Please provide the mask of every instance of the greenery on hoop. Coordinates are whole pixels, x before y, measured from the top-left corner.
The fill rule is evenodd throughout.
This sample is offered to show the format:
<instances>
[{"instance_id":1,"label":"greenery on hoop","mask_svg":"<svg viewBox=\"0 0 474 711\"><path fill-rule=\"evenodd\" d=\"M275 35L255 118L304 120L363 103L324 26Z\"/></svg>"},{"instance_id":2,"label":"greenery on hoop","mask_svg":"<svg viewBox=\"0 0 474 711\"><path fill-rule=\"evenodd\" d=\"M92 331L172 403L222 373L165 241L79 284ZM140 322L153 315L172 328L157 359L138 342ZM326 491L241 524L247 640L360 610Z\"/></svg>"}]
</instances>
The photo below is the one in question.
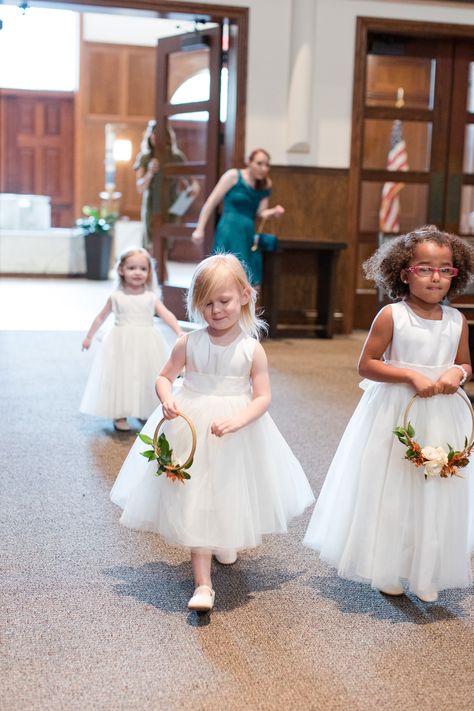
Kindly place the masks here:
<instances>
[{"instance_id":1,"label":"greenery on hoop","mask_svg":"<svg viewBox=\"0 0 474 711\"><path fill-rule=\"evenodd\" d=\"M189 473L186 469L192 466L192 459L183 465L177 462L173 461L173 451L164 433L161 433L158 438L156 448L152 438L143 434L138 435L141 440L147 445L151 445L153 449L139 453L150 461L149 462L156 460L158 467L156 472L156 476L160 476L164 473L168 478L174 481L178 480L183 483L191 478Z\"/></svg>"},{"instance_id":2,"label":"greenery on hoop","mask_svg":"<svg viewBox=\"0 0 474 711\"><path fill-rule=\"evenodd\" d=\"M409 421L406 427L397 427L393 432L400 442L407 447L405 455L405 459L407 459L417 467L423 466L425 479L434 476L439 476L446 479L450 476L456 476L463 477L458 473L458 469L468 465L470 456L474 443L469 444L467 436L465 438L463 451L454 450L448 442L448 449L447 453L442 447L436 447L428 446L422 447L415 439L415 430Z\"/></svg>"}]
</instances>

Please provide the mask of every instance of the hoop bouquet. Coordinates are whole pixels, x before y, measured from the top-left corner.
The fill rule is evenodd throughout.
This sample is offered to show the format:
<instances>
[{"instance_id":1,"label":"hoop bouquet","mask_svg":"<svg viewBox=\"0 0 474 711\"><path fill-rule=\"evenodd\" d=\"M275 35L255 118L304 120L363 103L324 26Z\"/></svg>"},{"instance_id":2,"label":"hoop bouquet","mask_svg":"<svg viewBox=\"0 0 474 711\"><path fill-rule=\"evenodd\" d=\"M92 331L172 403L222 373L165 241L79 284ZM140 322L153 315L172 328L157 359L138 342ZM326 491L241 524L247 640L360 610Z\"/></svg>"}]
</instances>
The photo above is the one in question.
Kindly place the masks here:
<instances>
[{"instance_id":1,"label":"hoop bouquet","mask_svg":"<svg viewBox=\"0 0 474 711\"><path fill-rule=\"evenodd\" d=\"M160 476L164 473L170 480L183 482L192 478L187 470L192 466L196 445L196 430L191 420L182 413L178 413L187 423L191 431L192 439L191 451L184 463L177 462L173 458L173 450L164 433L160 433L160 429L167 420L163 417L156 427L153 438L143 434L139 434L139 438L146 444L152 446L152 449L141 452L141 455L148 459L149 462L153 461L157 461L157 467L156 476Z\"/></svg>"},{"instance_id":2,"label":"hoop bouquet","mask_svg":"<svg viewBox=\"0 0 474 711\"><path fill-rule=\"evenodd\" d=\"M405 410L403 426L396 427L393 433L406 448L405 458L417 467L424 467L424 473L425 479L435 476L446 478L453 476L463 476L457 472L461 468L467 466L474 443L474 412L471 404L465 395L458 391L456 394L462 399L470 411L472 426L470 437L465 436L464 447L460 452L447 443L448 451L441 447L434 447L430 445L421 446L415 439L415 429L408 419L409 413L415 399L419 395L414 395L410 400Z\"/></svg>"}]
</instances>

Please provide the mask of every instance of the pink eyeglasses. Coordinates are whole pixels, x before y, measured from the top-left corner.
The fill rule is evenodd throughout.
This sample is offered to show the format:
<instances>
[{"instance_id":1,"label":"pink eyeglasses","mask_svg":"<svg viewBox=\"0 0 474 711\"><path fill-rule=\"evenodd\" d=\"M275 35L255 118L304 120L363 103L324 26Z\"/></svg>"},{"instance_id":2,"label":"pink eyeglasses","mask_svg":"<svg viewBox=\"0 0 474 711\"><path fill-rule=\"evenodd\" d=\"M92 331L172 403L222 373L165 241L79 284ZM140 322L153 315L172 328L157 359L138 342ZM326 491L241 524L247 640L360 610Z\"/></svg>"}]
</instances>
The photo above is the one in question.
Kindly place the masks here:
<instances>
[{"instance_id":1,"label":"pink eyeglasses","mask_svg":"<svg viewBox=\"0 0 474 711\"><path fill-rule=\"evenodd\" d=\"M441 278L452 278L458 276L459 269L455 267L446 266L440 268L427 265L418 265L414 266L406 267L406 271L413 273L419 277L431 277L436 271Z\"/></svg>"}]
</instances>

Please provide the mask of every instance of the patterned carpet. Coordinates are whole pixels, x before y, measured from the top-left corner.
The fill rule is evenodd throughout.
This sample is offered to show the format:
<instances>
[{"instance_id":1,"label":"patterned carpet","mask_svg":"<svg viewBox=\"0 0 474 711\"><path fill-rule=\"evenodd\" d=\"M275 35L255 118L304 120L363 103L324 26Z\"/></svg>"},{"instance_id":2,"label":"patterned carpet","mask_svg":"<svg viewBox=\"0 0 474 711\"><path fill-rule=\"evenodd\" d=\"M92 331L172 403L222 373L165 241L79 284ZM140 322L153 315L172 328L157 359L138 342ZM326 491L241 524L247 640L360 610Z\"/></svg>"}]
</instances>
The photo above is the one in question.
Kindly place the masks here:
<instances>
[{"instance_id":1,"label":"patterned carpet","mask_svg":"<svg viewBox=\"0 0 474 711\"><path fill-rule=\"evenodd\" d=\"M311 511L292 524L289 536L269 536L262 547L245 553L233 568L215 567L216 609L210 617L186 612L186 602L193 588L187 552L167 547L156 536L128 531L118 524L119 512L108 500L109 490L134 437L113 432L110 422L79 415L78 408L91 357L80 351L80 332L4 332L0 334L0 388L3 411L0 435L2 571L0 706L1 711L142 711L146 709L220 710L347 709L461 710L473 708L474 650L474 599L472 590L443 592L437 605L424 605L412 597L386 598L367 587L342 580L300 543ZM346 339L267 341L273 389L272 415L301 461L317 494L337 442L360 394L355 366L362 338L356 334Z\"/></svg>"}]
</instances>

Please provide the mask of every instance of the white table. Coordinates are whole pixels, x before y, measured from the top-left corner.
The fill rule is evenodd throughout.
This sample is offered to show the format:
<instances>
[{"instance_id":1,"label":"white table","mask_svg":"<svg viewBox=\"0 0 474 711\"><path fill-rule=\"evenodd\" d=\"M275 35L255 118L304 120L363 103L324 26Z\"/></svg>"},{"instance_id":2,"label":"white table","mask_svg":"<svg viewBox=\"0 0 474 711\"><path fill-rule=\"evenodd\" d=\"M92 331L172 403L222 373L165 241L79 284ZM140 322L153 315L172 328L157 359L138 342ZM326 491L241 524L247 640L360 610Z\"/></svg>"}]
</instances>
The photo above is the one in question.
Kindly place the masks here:
<instances>
[{"instance_id":1,"label":"white table","mask_svg":"<svg viewBox=\"0 0 474 711\"><path fill-rule=\"evenodd\" d=\"M58 274L62 275L85 274L86 268L85 257L84 238L81 231L76 228L51 228L27 230L0 229L0 274Z\"/></svg>"}]
</instances>

